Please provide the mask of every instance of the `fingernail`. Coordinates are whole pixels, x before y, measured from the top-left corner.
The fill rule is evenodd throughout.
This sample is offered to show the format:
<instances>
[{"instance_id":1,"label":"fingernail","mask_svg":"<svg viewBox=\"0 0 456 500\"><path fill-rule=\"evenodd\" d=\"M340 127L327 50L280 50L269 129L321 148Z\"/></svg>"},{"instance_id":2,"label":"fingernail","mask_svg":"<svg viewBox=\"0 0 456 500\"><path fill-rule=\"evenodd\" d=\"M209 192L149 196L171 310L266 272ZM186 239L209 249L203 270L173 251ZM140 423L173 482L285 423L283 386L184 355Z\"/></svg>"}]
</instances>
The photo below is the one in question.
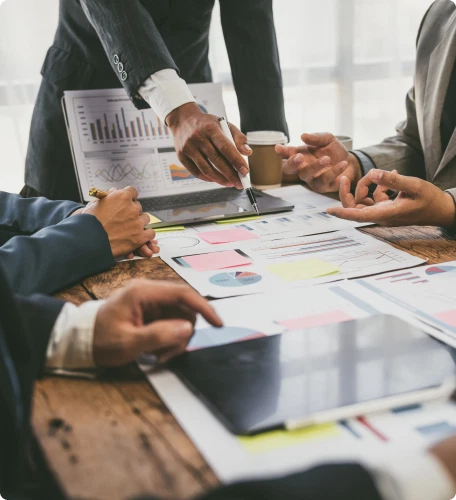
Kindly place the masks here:
<instances>
[{"instance_id":1,"label":"fingernail","mask_svg":"<svg viewBox=\"0 0 456 500\"><path fill-rule=\"evenodd\" d=\"M321 165L325 165L329 163L330 162L330 158L325 156L326 157L322 157L319 161Z\"/></svg>"},{"instance_id":2,"label":"fingernail","mask_svg":"<svg viewBox=\"0 0 456 500\"><path fill-rule=\"evenodd\" d=\"M249 171L246 167L242 167L240 171L242 175L246 175L250 172Z\"/></svg>"},{"instance_id":3,"label":"fingernail","mask_svg":"<svg viewBox=\"0 0 456 500\"><path fill-rule=\"evenodd\" d=\"M304 156L300 153L295 156L295 161L296 163L300 163L304 160Z\"/></svg>"},{"instance_id":4,"label":"fingernail","mask_svg":"<svg viewBox=\"0 0 456 500\"><path fill-rule=\"evenodd\" d=\"M190 322L186 321L185 322L181 322L176 325L176 329L175 332L178 337L186 338L187 337L191 334L193 330L193 326Z\"/></svg>"},{"instance_id":5,"label":"fingernail","mask_svg":"<svg viewBox=\"0 0 456 500\"><path fill-rule=\"evenodd\" d=\"M247 144L244 144L245 151L246 150L250 152L252 152L252 151L251 147Z\"/></svg>"},{"instance_id":6,"label":"fingernail","mask_svg":"<svg viewBox=\"0 0 456 500\"><path fill-rule=\"evenodd\" d=\"M373 169L369 172L371 173L371 177L373 180L378 181L382 179L383 175L383 171L375 169Z\"/></svg>"}]
</instances>

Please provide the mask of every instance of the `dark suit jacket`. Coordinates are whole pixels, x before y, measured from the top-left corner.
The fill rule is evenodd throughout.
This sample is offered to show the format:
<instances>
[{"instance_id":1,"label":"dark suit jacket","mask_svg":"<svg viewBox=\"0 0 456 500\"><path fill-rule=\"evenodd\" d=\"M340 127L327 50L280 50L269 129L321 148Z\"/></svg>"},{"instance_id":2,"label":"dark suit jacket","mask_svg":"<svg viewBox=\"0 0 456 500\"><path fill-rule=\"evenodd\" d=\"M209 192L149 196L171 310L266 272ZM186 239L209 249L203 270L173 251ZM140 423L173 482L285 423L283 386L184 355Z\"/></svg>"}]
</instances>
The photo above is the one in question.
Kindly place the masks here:
<instances>
[{"instance_id":1,"label":"dark suit jacket","mask_svg":"<svg viewBox=\"0 0 456 500\"><path fill-rule=\"evenodd\" d=\"M80 206L72 202L50 201L43 198L24 199L17 195L0 191L0 265L14 290L21 294L40 293L52 293L86 277L106 270L115 264L106 232L96 217L89 215L77 215L66 218Z\"/></svg>"},{"instance_id":2,"label":"dark suit jacket","mask_svg":"<svg viewBox=\"0 0 456 500\"><path fill-rule=\"evenodd\" d=\"M50 199L79 199L72 159L67 138L61 105L61 99L64 90L112 88L123 86L135 105L140 109L149 106L138 93L138 89L151 74L166 68L175 68L187 83L209 82L212 78L208 57L209 45L209 28L215 0L60 0L60 18L53 46L49 50L42 69L43 79L33 115L28 153L26 163L26 183ZM278 130L288 133L284 112L282 82L271 0L220 0L222 23L241 115L242 130ZM122 82L122 75L114 61L117 54L127 78Z\"/></svg>"},{"instance_id":3,"label":"dark suit jacket","mask_svg":"<svg viewBox=\"0 0 456 500\"><path fill-rule=\"evenodd\" d=\"M26 456L28 455L30 433L29 422L31 398L34 382L41 372L51 330L64 303L57 300L37 295L28 297L14 296L1 267L0 270L0 494L7 499L21 497L14 494L22 489L27 472Z\"/></svg>"}]
</instances>

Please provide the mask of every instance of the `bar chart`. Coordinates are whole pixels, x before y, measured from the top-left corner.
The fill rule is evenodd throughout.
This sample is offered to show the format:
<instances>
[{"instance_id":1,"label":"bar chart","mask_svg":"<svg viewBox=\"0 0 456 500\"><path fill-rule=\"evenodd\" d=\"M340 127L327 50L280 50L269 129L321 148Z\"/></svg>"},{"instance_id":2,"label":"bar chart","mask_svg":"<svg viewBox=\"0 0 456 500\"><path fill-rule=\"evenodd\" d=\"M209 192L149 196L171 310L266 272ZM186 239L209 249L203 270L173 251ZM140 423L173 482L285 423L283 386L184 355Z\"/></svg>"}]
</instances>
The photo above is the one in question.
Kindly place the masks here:
<instances>
[{"instance_id":1,"label":"bar chart","mask_svg":"<svg viewBox=\"0 0 456 500\"><path fill-rule=\"evenodd\" d=\"M107 96L105 97L92 97L74 100L75 110L79 126L80 140L84 151L100 150L100 146L106 149L115 149L123 145L141 145L141 142L145 145L163 144L163 140L172 144L172 136L169 129L155 114L151 109L137 110L128 98L119 98L119 96Z\"/></svg>"}]
</instances>

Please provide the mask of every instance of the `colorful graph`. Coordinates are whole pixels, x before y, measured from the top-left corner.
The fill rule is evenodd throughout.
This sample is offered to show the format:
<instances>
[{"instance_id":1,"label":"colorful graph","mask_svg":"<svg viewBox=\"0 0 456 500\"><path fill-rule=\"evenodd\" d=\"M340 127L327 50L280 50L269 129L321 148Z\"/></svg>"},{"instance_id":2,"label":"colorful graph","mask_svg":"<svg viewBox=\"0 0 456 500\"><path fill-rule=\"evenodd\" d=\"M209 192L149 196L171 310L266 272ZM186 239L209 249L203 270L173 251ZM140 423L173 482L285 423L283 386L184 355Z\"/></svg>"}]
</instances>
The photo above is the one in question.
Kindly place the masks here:
<instances>
[{"instance_id":1,"label":"colorful graph","mask_svg":"<svg viewBox=\"0 0 456 500\"><path fill-rule=\"evenodd\" d=\"M437 274L454 271L456 268L455 266L449 266L443 265L441 266L436 266L430 267L425 271L427 275L432 275Z\"/></svg>"},{"instance_id":2,"label":"colorful graph","mask_svg":"<svg viewBox=\"0 0 456 500\"><path fill-rule=\"evenodd\" d=\"M256 338L264 337L265 335L250 329L241 327L226 327L218 328L208 327L210 328L197 329L187 348L188 351L196 350L221 345L237 342L249 340Z\"/></svg>"},{"instance_id":3,"label":"colorful graph","mask_svg":"<svg viewBox=\"0 0 456 500\"><path fill-rule=\"evenodd\" d=\"M421 276L413 272L409 271L403 271L405 272L400 272L393 275L384 276L380 276L374 279L377 281L385 281L389 283L397 283L408 282L413 284L426 283L430 280L425 279Z\"/></svg>"},{"instance_id":4,"label":"colorful graph","mask_svg":"<svg viewBox=\"0 0 456 500\"><path fill-rule=\"evenodd\" d=\"M252 272L230 272L228 273L221 273L213 276L208 280L211 284L223 287L241 287L256 284L262 280L262 276Z\"/></svg>"},{"instance_id":5,"label":"colorful graph","mask_svg":"<svg viewBox=\"0 0 456 500\"><path fill-rule=\"evenodd\" d=\"M195 178L188 170L181 166L175 164L171 164L170 166L169 164L169 171L170 169L171 177L173 182L178 181L193 179L195 179Z\"/></svg>"}]
</instances>

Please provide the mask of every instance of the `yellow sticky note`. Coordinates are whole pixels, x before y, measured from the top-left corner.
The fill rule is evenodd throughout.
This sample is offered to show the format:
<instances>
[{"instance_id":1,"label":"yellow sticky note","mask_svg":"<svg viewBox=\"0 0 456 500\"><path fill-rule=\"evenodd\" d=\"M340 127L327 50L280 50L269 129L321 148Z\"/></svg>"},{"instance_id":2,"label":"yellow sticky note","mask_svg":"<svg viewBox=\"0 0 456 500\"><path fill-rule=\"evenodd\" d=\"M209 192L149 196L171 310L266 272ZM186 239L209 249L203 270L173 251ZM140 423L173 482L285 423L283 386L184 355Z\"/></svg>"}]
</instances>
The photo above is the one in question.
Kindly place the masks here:
<instances>
[{"instance_id":1,"label":"yellow sticky note","mask_svg":"<svg viewBox=\"0 0 456 500\"><path fill-rule=\"evenodd\" d=\"M278 430L264 433L252 436L243 436L238 438L242 446L251 454L257 454L285 448L300 444L307 441L313 441L321 439L329 439L337 437L341 435L341 431L337 424L331 423L326 423L302 428L290 431L284 430Z\"/></svg>"},{"instance_id":2,"label":"yellow sticky note","mask_svg":"<svg viewBox=\"0 0 456 500\"><path fill-rule=\"evenodd\" d=\"M214 222L217 224L231 224L249 221L256 220L260 219L262 217L258 216L247 216L249 217L244 217L228 219L218 220Z\"/></svg>"},{"instance_id":3,"label":"yellow sticky note","mask_svg":"<svg viewBox=\"0 0 456 500\"><path fill-rule=\"evenodd\" d=\"M340 272L339 268L334 265L318 259L308 259L304 260L268 265L267 269L278 276L285 281L290 282L294 282L324 276L331 274Z\"/></svg>"},{"instance_id":4,"label":"yellow sticky note","mask_svg":"<svg viewBox=\"0 0 456 500\"><path fill-rule=\"evenodd\" d=\"M169 227L162 227L154 228L156 233L171 232L176 231L180 231L185 230L185 227L183 226L173 226Z\"/></svg>"},{"instance_id":5,"label":"yellow sticky note","mask_svg":"<svg viewBox=\"0 0 456 500\"><path fill-rule=\"evenodd\" d=\"M150 220L150 224L158 223L162 222L162 221L150 213L148 213Z\"/></svg>"}]
</instances>

